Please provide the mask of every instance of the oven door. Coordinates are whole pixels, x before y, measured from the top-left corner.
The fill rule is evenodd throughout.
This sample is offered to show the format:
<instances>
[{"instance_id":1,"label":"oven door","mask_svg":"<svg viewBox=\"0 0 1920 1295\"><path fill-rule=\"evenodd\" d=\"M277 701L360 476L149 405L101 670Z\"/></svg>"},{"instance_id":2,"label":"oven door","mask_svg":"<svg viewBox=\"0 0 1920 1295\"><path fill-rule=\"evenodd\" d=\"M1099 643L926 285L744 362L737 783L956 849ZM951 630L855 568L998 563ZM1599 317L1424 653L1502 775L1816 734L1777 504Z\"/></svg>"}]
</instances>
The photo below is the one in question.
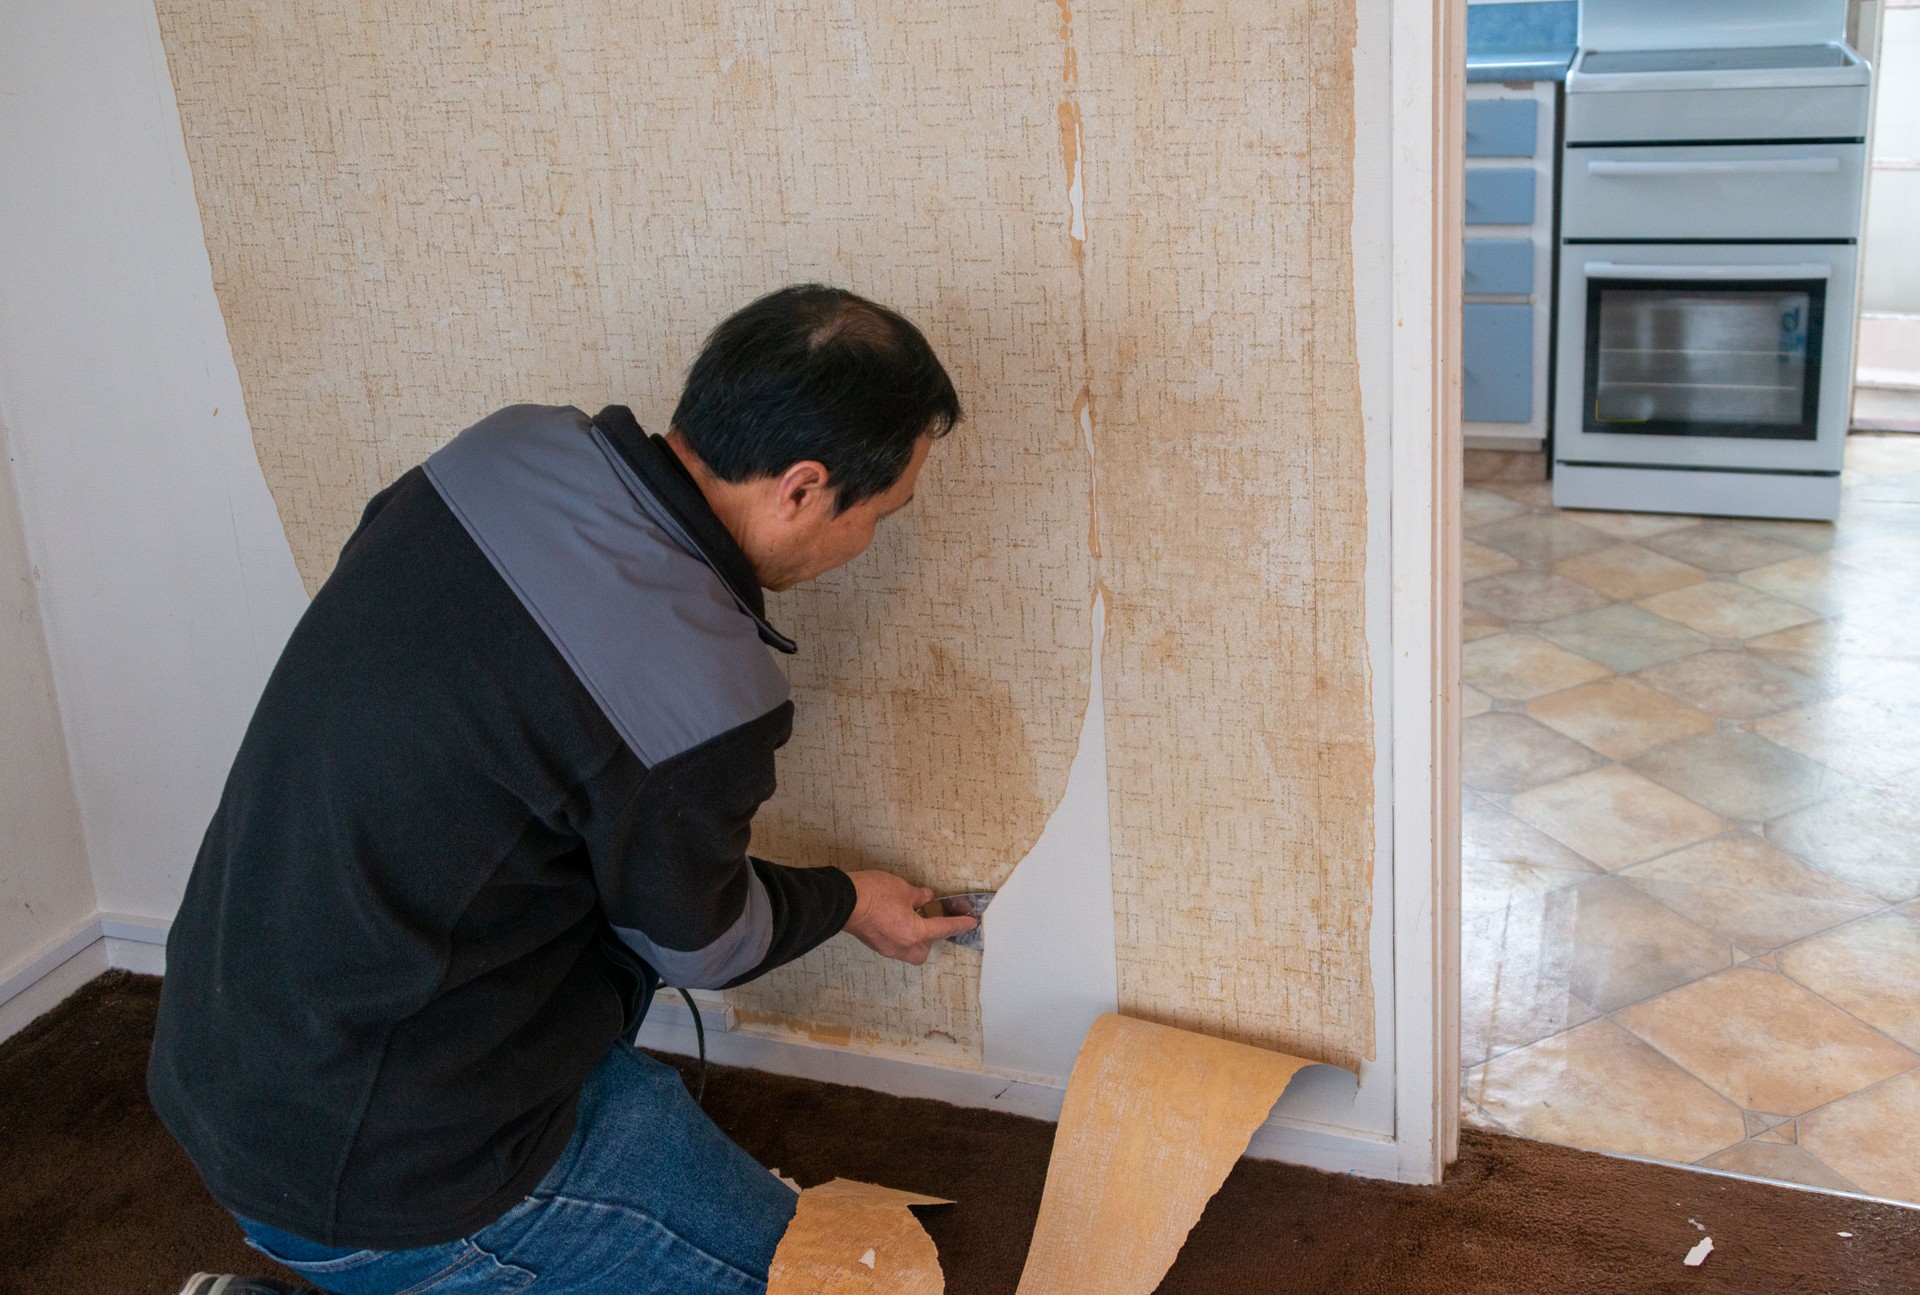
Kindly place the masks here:
<instances>
[{"instance_id":1,"label":"oven door","mask_svg":"<svg viewBox=\"0 0 1920 1295\"><path fill-rule=\"evenodd\" d=\"M1838 472L1845 422L1855 251L1845 245L1569 245L1564 250L1555 458L1564 462L1711 467L1788 472Z\"/></svg>"}]
</instances>

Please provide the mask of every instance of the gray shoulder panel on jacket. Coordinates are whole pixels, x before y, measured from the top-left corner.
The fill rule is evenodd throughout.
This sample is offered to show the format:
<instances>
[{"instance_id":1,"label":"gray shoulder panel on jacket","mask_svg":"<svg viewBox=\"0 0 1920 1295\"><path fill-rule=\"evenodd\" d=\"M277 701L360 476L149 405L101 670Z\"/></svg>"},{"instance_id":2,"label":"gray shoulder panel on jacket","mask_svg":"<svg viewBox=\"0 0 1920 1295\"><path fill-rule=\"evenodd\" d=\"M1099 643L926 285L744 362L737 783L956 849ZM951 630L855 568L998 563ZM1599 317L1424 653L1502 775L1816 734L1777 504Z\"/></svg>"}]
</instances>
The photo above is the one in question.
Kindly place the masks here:
<instances>
[{"instance_id":1,"label":"gray shoulder panel on jacket","mask_svg":"<svg viewBox=\"0 0 1920 1295\"><path fill-rule=\"evenodd\" d=\"M593 435L590 417L576 408L521 405L503 409L462 432L425 462L426 474L460 522L568 663L629 747L651 767L778 707L788 698L787 680L758 636L757 628L706 562L642 508Z\"/></svg>"}]
</instances>

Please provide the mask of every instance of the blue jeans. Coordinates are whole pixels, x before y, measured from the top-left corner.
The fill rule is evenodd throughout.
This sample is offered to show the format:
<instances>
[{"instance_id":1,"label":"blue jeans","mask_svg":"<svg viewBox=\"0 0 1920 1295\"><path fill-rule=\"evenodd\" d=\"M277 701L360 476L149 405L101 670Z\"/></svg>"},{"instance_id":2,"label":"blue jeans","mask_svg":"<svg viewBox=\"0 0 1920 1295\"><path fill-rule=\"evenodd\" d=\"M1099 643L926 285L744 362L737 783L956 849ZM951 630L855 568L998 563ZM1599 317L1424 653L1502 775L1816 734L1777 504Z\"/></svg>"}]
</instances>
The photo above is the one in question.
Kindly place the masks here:
<instances>
[{"instance_id":1,"label":"blue jeans","mask_svg":"<svg viewBox=\"0 0 1920 1295\"><path fill-rule=\"evenodd\" d=\"M612 1047L581 1090L576 1131L559 1160L532 1193L493 1223L458 1241L406 1251L352 1250L319 1245L245 1218L239 1219L250 1245L324 1290L342 1295L475 1295L524 1291L596 1295L762 1295L774 1251L795 1211L797 1195L725 1136L690 1098L678 1073L621 1042Z\"/></svg>"}]
</instances>

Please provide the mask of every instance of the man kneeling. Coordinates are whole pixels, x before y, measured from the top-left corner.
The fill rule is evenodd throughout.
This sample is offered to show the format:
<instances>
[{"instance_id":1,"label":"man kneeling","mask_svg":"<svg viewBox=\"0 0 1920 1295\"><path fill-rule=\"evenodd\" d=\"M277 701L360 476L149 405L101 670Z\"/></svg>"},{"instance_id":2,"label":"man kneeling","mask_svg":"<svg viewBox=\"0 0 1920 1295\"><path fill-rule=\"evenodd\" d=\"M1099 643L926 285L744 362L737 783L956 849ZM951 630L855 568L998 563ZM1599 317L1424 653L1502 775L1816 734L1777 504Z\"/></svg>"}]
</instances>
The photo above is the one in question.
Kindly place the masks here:
<instances>
[{"instance_id":1,"label":"man kneeling","mask_svg":"<svg viewBox=\"0 0 1920 1295\"><path fill-rule=\"evenodd\" d=\"M719 988L751 980L845 929L883 955L915 963L974 919L920 917L930 893L888 873L784 866L748 856L751 817L775 789L775 753L790 735L794 711L773 653L796 649L767 619L762 592L811 579L860 555L882 519L908 503L930 447L962 417L954 387L920 331L896 313L846 292L806 285L773 293L720 324L693 365L667 437L647 436L625 408L509 407L470 428L374 498L284 650L249 726L173 927L148 1087L157 1111L255 1247L326 1290L352 1295L455 1291L760 1292L796 1196L722 1134L688 1096L677 1074L629 1045L656 987ZM277 1282L201 1275L187 1291L285 1291Z\"/></svg>"}]
</instances>

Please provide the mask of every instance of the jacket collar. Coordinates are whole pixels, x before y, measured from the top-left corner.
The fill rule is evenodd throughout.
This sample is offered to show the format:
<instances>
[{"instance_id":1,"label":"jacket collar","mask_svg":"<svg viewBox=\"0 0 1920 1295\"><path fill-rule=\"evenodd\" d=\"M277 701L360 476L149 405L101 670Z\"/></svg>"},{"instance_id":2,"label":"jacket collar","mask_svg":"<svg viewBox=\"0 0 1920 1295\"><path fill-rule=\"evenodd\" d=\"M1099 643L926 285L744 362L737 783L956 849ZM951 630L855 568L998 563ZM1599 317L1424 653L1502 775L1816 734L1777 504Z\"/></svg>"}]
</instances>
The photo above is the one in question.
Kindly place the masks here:
<instances>
[{"instance_id":1,"label":"jacket collar","mask_svg":"<svg viewBox=\"0 0 1920 1295\"><path fill-rule=\"evenodd\" d=\"M763 643L790 655L798 650L794 641L768 623L763 591L744 552L708 504L697 483L662 437L645 433L627 406L609 405L596 416L593 423L657 503L678 523L679 537L716 573L740 607L756 622Z\"/></svg>"}]
</instances>

